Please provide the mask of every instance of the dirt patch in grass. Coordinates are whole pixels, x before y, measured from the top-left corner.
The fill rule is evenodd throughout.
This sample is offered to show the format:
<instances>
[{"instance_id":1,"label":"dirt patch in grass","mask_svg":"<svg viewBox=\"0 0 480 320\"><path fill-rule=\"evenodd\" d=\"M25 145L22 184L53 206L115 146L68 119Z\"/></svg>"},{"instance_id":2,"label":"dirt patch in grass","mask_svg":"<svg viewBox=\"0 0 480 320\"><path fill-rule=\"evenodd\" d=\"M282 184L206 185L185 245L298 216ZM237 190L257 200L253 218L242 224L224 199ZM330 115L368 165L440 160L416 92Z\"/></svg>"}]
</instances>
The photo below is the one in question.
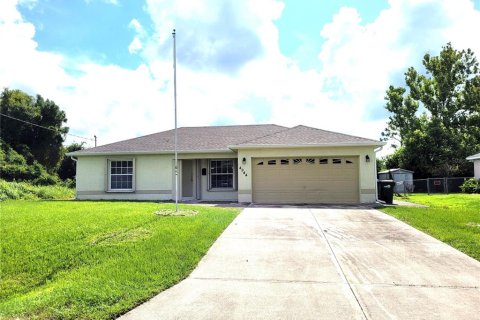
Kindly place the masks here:
<instances>
[{"instance_id":1,"label":"dirt patch in grass","mask_svg":"<svg viewBox=\"0 0 480 320\"><path fill-rule=\"evenodd\" d=\"M160 216L194 216L198 214L198 211L194 210L188 210L182 209L177 211L173 209L164 209L156 211L153 213Z\"/></svg>"},{"instance_id":2,"label":"dirt patch in grass","mask_svg":"<svg viewBox=\"0 0 480 320\"><path fill-rule=\"evenodd\" d=\"M471 227L480 228L480 223L470 222L469 221L466 225L469 227Z\"/></svg>"},{"instance_id":3,"label":"dirt patch in grass","mask_svg":"<svg viewBox=\"0 0 480 320\"><path fill-rule=\"evenodd\" d=\"M151 231L144 228L138 228L134 229L115 231L99 235L95 239L91 241L91 245L114 245L123 243L128 242L132 242L142 240L149 237L152 233Z\"/></svg>"}]
</instances>

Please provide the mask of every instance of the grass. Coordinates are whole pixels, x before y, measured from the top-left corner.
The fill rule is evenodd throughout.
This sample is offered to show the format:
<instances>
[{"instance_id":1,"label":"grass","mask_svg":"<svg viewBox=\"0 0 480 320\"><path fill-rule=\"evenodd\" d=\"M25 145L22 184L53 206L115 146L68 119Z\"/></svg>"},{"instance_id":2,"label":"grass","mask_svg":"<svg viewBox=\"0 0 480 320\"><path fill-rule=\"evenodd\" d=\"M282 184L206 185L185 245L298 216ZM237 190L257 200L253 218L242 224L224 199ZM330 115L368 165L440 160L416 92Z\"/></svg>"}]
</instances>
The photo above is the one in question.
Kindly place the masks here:
<instances>
[{"instance_id":1,"label":"grass","mask_svg":"<svg viewBox=\"0 0 480 320\"><path fill-rule=\"evenodd\" d=\"M31 184L24 182L9 182L0 179L0 201L11 199L37 200L42 199L47 200L51 200L55 199L62 200L73 199L75 195L75 190L64 186L55 185L57 186L35 186Z\"/></svg>"},{"instance_id":2,"label":"grass","mask_svg":"<svg viewBox=\"0 0 480 320\"><path fill-rule=\"evenodd\" d=\"M179 206L188 212L194 210L198 214L187 216L165 216L154 214L160 210L172 210L174 205L139 202L88 202L66 201L9 201L0 202L1 210L0 222L1 246L0 318L67 319L110 319L122 314L161 291L167 289L183 279L191 272L212 244L238 213L239 209L195 206Z\"/></svg>"},{"instance_id":3,"label":"grass","mask_svg":"<svg viewBox=\"0 0 480 320\"><path fill-rule=\"evenodd\" d=\"M436 195L414 194L400 200L404 200L429 206L427 208L409 207L386 207L381 210L444 242L474 258L480 261L480 194L442 194Z\"/></svg>"}]
</instances>

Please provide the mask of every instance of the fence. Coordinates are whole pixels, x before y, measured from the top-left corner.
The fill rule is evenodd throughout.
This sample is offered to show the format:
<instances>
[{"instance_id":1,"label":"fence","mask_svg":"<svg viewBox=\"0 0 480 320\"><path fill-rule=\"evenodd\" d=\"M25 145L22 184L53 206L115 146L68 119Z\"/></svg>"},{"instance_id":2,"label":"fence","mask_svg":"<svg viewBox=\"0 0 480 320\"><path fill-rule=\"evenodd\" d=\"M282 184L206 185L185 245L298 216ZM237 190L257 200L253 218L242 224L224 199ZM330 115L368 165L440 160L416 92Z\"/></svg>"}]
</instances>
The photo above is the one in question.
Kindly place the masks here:
<instances>
[{"instance_id":1,"label":"fence","mask_svg":"<svg viewBox=\"0 0 480 320\"><path fill-rule=\"evenodd\" d=\"M394 192L399 194L402 193L429 193L427 194L436 193L456 193L461 192L460 186L467 180L470 178L468 177L444 177L442 178L438 178L416 179L409 181L396 181L396 185L394 188Z\"/></svg>"}]
</instances>

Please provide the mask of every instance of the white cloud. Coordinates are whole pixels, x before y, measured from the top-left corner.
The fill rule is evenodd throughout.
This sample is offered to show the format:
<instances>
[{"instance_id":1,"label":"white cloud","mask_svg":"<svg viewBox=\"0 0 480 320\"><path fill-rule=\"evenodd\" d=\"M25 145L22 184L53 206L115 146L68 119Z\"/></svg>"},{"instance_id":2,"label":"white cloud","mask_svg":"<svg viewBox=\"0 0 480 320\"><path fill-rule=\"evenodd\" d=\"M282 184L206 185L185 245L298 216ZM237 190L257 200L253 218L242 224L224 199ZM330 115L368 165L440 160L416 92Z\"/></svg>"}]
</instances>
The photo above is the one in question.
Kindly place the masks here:
<instances>
[{"instance_id":1,"label":"white cloud","mask_svg":"<svg viewBox=\"0 0 480 320\"><path fill-rule=\"evenodd\" d=\"M70 133L90 137L96 134L102 144L147 133L164 130L170 127L167 120L173 116L171 111L163 106L170 104L170 96L160 90L161 84L153 79L147 67L142 65L134 71L111 65L104 66L89 62L72 61L61 55L39 50L34 39L35 27L24 20L15 8L16 2L10 1L9 7L2 1L0 9L0 42L9 44L0 49L0 87L19 88L33 95L38 94L53 100L66 111ZM75 75L69 74L66 69L75 71Z\"/></svg>"},{"instance_id":2,"label":"white cloud","mask_svg":"<svg viewBox=\"0 0 480 320\"><path fill-rule=\"evenodd\" d=\"M325 41L319 56L323 66L321 75L325 77L327 87L335 93L336 100L340 100L354 107L358 122L376 129L377 134L385 127L386 117L383 110L384 102L383 97L389 84L403 85L403 74L410 65L420 69L423 56L426 52L438 54L442 46L449 42L459 49L470 48L480 55L480 38L472 36L472 30L480 29L480 12L474 9L473 2L466 0L421 0L390 0L390 7L382 12L372 23L362 24L358 12L352 8L342 8L328 25L322 29L321 34ZM367 127L355 132L363 132L372 136L374 132ZM351 123L352 127L356 127L355 123Z\"/></svg>"},{"instance_id":3,"label":"white cloud","mask_svg":"<svg viewBox=\"0 0 480 320\"><path fill-rule=\"evenodd\" d=\"M146 62L133 71L112 65L104 66L87 61L77 62L58 54L39 51L33 38L36 28L21 17L12 0L0 2L0 43L9 43L8 48L0 50L0 86L18 87L51 98L66 110L71 128L88 136L98 135L100 144L171 128L173 124L172 51L172 29L177 27L178 83L179 124L185 126L221 123L246 124L258 121L292 126L301 124L373 138L377 138L385 126L384 93L389 84L397 83L408 66L418 66L424 53L428 51L436 54L442 45L449 41L460 48L470 47L480 54L480 40L471 36L473 30L480 30L480 16L469 0L390 0L389 5L372 23L364 24L356 9L343 7L322 30L320 36L324 41L319 57L320 70L301 70L292 59L281 54L278 43L279 35L273 20L281 18L284 2L272 0L226 1L220 7L217 1L195 2L185 0L167 1L147 0L146 9L152 20L154 32L149 35L137 19L132 19L129 25L136 33L128 48L131 53L140 54ZM77 71L75 76L66 72L66 67Z\"/></svg>"},{"instance_id":4,"label":"white cloud","mask_svg":"<svg viewBox=\"0 0 480 320\"><path fill-rule=\"evenodd\" d=\"M128 51L132 54L140 52L143 47L142 40L144 40L145 39L147 35L144 29L140 23L137 19L132 19L129 24L129 28L133 29L134 30L136 34L133 39L128 48Z\"/></svg>"},{"instance_id":5,"label":"white cloud","mask_svg":"<svg viewBox=\"0 0 480 320\"><path fill-rule=\"evenodd\" d=\"M119 5L119 4L118 0L100 0L103 2L107 4L115 5ZM84 0L87 4L92 2L96 0ZM37 0L33 0L31 1L35 1ZM25 0L28 1L30 0Z\"/></svg>"},{"instance_id":6,"label":"white cloud","mask_svg":"<svg viewBox=\"0 0 480 320\"><path fill-rule=\"evenodd\" d=\"M136 35L128 47L128 50L131 54L139 52L143 47L143 46L140 40Z\"/></svg>"}]
</instances>

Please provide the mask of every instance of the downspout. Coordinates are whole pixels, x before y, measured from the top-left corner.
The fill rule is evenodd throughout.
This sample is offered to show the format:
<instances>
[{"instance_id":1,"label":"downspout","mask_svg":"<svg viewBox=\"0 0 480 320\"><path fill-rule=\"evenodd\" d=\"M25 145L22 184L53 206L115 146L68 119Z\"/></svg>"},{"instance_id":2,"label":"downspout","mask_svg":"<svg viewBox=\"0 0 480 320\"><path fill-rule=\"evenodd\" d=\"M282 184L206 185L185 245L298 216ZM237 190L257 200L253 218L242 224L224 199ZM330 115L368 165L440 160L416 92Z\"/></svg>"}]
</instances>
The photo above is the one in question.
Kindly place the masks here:
<instances>
[{"instance_id":1,"label":"downspout","mask_svg":"<svg viewBox=\"0 0 480 320\"><path fill-rule=\"evenodd\" d=\"M376 165L377 158L376 153L382 150L383 148L383 146L377 147L379 148L374 149L375 157L375 179L376 177L375 186L375 194L376 202L378 202L378 180L377 163Z\"/></svg>"},{"instance_id":2,"label":"downspout","mask_svg":"<svg viewBox=\"0 0 480 320\"><path fill-rule=\"evenodd\" d=\"M76 174L75 176L75 199L79 199L78 198L76 183ZM75 168L77 165L78 159L73 156L70 156L70 157L75 163Z\"/></svg>"}]
</instances>

